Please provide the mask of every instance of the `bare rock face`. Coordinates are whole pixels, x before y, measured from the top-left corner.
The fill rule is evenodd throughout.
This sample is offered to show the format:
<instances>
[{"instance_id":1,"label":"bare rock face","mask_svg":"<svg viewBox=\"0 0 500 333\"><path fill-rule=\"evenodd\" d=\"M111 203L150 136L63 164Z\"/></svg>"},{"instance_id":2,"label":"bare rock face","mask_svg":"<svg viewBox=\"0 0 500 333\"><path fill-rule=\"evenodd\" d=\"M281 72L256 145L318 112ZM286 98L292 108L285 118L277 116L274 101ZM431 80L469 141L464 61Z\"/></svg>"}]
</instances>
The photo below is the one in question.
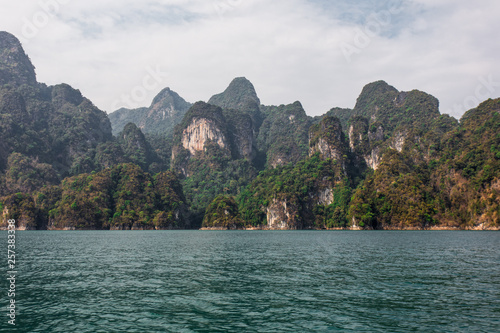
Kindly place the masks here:
<instances>
[{"instance_id":1,"label":"bare rock face","mask_svg":"<svg viewBox=\"0 0 500 333\"><path fill-rule=\"evenodd\" d=\"M226 156L231 154L233 144L230 139L229 135L228 126L222 112L222 108L202 102L196 102L189 110L181 123L176 127L174 137L174 145L172 151L172 167L181 172L188 177L191 173L188 167L189 161L200 153L204 154L213 148L220 148Z\"/></svg>"},{"instance_id":2,"label":"bare rock face","mask_svg":"<svg viewBox=\"0 0 500 333\"><path fill-rule=\"evenodd\" d=\"M372 125L371 130L369 128L369 121L366 117L356 116L350 120L349 133L349 146L350 150L354 155L355 161L357 166L360 167L360 164L365 163L370 168L376 170L381 162L382 153L381 144L384 138L384 131L382 125Z\"/></svg>"},{"instance_id":3,"label":"bare rock face","mask_svg":"<svg viewBox=\"0 0 500 333\"><path fill-rule=\"evenodd\" d=\"M374 170L377 170L381 162L382 156L380 147L376 147L372 149L370 153L364 156L364 159L367 165Z\"/></svg>"},{"instance_id":4,"label":"bare rock face","mask_svg":"<svg viewBox=\"0 0 500 333\"><path fill-rule=\"evenodd\" d=\"M318 152L326 159L331 159L338 160L342 158L342 151L341 151L335 147L332 147L327 140L323 138L319 138L315 145L312 147L310 147L309 155L311 156Z\"/></svg>"},{"instance_id":5,"label":"bare rock face","mask_svg":"<svg viewBox=\"0 0 500 333\"><path fill-rule=\"evenodd\" d=\"M183 147L193 155L199 151L203 151L204 147L208 140L210 140L214 142L222 148L228 148L228 142L221 129L217 126L213 120L202 118L194 118L188 126L182 133L182 139L181 139Z\"/></svg>"},{"instance_id":6,"label":"bare rock face","mask_svg":"<svg viewBox=\"0 0 500 333\"><path fill-rule=\"evenodd\" d=\"M397 132L393 136L389 146L393 149L399 151L397 152L402 152L405 142L407 133L401 132Z\"/></svg>"},{"instance_id":7,"label":"bare rock face","mask_svg":"<svg viewBox=\"0 0 500 333\"><path fill-rule=\"evenodd\" d=\"M318 205L322 205L327 206L333 203L334 201L334 197L333 192L331 188L326 188L317 192L317 198L316 202Z\"/></svg>"},{"instance_id":8,"label":"bare rock face","mask_svg":"<svg viewBox=\"0 0 500 333\"><path fill-rule=\"evenodd\" d=\"M286 199L282 200L274 199L272 203L267 207L267 224L266 229L273 230L296 230L302 228L302 224L297 217L299 212L298 207L295 203L293 203Z\"/></svg>"}]
</instances>

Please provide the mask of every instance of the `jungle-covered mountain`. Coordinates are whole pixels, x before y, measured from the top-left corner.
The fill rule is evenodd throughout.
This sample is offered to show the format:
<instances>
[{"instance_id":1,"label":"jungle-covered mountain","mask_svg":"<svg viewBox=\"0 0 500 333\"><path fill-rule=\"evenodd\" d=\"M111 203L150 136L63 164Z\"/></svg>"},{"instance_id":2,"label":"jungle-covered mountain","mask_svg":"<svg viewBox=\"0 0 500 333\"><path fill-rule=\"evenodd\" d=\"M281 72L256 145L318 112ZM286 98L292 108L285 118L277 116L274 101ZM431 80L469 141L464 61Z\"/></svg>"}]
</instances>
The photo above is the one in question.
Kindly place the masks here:
<instances>
[{"instance_id":1,"label":"jungle-covered mountain","mask_svg":"<svg viewBox=\"0 0 500 333\"><path fill-rule=\"evenodd\" d=\"M252 83L244 77L235 78L225 91L204 102L189 103L169 88L162 90L148 108L118 110L109 115L97 108L77 90L65 84L50 86L37 82L34 67L17 39L9 33L0 32L0 227L5 227L8 219L15 218L20 229L166 229L200 228L229 229L251 228L264 229L431 229L438 228L499 229L500 222L500 99L486 101L464 114L460 121L439 112L439 101L432 96L417 90L402 93L382 80L365 85L352 109L333 108L322 116L309 117L298 100L287 105L263 106Z\"/></svg>"}]
</instances>

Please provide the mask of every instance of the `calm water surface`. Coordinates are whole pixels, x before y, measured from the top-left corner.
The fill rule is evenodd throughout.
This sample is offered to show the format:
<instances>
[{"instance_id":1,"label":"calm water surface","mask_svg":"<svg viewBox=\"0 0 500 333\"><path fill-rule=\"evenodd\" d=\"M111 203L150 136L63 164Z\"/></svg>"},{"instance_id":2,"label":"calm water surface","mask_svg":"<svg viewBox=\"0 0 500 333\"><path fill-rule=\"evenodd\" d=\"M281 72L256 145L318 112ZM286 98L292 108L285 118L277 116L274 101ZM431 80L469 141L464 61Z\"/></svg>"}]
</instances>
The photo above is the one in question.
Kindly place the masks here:
<instances>
[{"instance_id":1,"label":"calm water surface","mask_svg":"<svg viewBox=\"0 0 500 333\"><path fill-rule=\"evenodd\" d=\"M18 313L16 331L7 325L6 309L0 319L0 332L289 332L500 332L500 232L420 232L404 231L344 232L340 231L250 232L155 231L121 232L116 231L50 232L17 232L17 267L18 271L16 300ZM7 281L2 277L2 309L6 306ZM0 243L6 254L6 233L2 231ZM7 260L3 255L2 272L5 277Z\"/></svg>"}]
</instances>

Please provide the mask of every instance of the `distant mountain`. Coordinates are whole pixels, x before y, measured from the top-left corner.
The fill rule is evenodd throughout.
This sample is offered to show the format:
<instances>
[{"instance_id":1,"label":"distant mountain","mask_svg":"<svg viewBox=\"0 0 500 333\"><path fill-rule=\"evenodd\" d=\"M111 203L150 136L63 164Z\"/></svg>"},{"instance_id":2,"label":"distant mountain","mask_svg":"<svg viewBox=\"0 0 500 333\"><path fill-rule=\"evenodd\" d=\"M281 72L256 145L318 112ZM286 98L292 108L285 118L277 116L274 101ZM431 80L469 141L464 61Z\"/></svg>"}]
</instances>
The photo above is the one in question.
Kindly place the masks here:
<instances>
[{"instance_id":1,"label":"distant mountain","mask_svg":"<svg viewBox=\"0 0 500 333\"><path fill-rule=\"evenodd\" d=\"M128 123L132 123L138 126L141 122L144 116L148 112L148 108L142 107L144 108L131 109L121 108L109 114L108 115L111 123L112 129L112 135L116 136L123 131L125 127Z\"/></svg>"},{"instance_id":2,"label":"distant mountain","mask_svg":"<svg viewBox=\"0 0 500 333\"><path fill-rule=\"evenodd\" d=\"M171 135L175 125L181 122L187 110L191 107L191 103L187 102L175 92L165 87L155 98L149 108L127 109L122 108L114 112L109 115L113 130L113 134L116 135L123 130L126 124L130 122L136 124L144 134L154 134Z\"/></svg>"}]
</instances>

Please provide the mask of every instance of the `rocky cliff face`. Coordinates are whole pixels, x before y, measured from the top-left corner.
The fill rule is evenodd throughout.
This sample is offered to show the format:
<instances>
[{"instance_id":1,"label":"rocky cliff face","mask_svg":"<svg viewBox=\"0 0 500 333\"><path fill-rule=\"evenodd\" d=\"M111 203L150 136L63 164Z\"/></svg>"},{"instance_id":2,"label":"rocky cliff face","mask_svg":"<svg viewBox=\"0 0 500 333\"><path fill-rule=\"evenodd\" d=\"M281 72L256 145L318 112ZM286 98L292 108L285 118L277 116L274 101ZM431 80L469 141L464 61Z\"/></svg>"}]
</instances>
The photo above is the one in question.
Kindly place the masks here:
<instances>
[{"instance_id":1,"label":"rocky cliff face","mask_svg":"<svg viewBox=\"0 0 500 333\"><path fill-rule=\"evenodd\" d=\"M364 155L363 157L367 166L374 170L377 170L381 162L382 158L381 148L379 147L374 147L370 152L368 155Z\"/></svg>"},{"instance_id":2,"label":"rocky cliff face","mask_svg":"<svg viewBox=\"0 0 500 333\"><path fill-rule=\"evenodd\" d=\"M227 155L231 156L232 143L229 139L228 126L221 107L214 106L203 102L196 102L190 109L185 116L183 120L176 128L174 136L174 145L172 151L172 167L186 175L192 174L187 167L190 159L204 153L208 145L217 147Z\"/></svg>"},{"instance_id":3,"label":"rocky cliff face","mask_svg":"<svg viewBox=\"0 0 500 333\"><path fill-rule=\"evenodd\" d=\"M347 175L346 166L347 160L348 146L345 140L341 124L339 119L334 117L325 116L319 124L311 127L309 135L309 156L319 153L323 159L331 159L337 161L341 167L344 174Z\"/></svg>"},{"instance_id":4,"label":"rocky cliff face","mask_svg":"<svg viewBox=\"0 0 500 333\"><path fill-rule=\"evenodd\" d=\"M360 161L359 156L362 156L368 166L373 169L377 169L384 153L389 148L401 152L410 136L417 137L421 131L427 131L440 116L438 108L439 104L436 98L428 94L415 90L408 92L400 92L383 81L378 81L366 85L359 96L355 107L349 120L349 143L350 149L356 156L358 165Z\"/></svg>"},{"instance_id":5,"label":"rocky cliff face","mask_svg":"<svg viewBox=\"0 0 500 333\"><path fill-rule=\"evenodd\" d=\"M267 223L264 229L273 230L293 230L302 229L302 224L299 217L299 210L297 204L286 199L280 200L274 199L267 208L266 213L267 219Z\"/></svg>"},{"instance_id":6,"label":"rocky cliff face","mask_svg":"<svg viewBox=\"0 0 500 333\"><path fill-rule=\"evenodd\" d=\"M225 110L224 114L228 127L228 131L234 147L233 157L237 159L245 159L249 161L253 161L257 154L255 135L256 131L255 124L250 115L240 111L234 110Z\"/></svg>"},{"instance_id":7,"label":"rocky cliff face","mask_svg":"<svg viewBox=\"0 0 500 333\"><path fill-rule=\"evenodd\" d=\"M389 146L393 149L397 151L402 153L406 138L408 134L406 132L402 131L399 132L396 132L391 139L390 145Z\"/></svg>"},{"instance_id":8,"label":"rocky cliff face","mask_svg":"<svg viewBox=\"0 0 500 333\"><path fill-rule=\"evenodd\" d=\"M336 118L326 116L320 123L320 124L311 128L309 136L309 156L319 153L323 158L327 159L342 160L347 151L340 121Z\"/></svg>"},{"instance_id":9,"label":"rocky cliff face","mask_svg":"<svg viewBox=\"0 0 500 333\"><path fill-rule=\"evenodd\" d=\"M183 131L181 141L184 148L193 155L204 150L205 145L209 140L217 144L222 149L228 148L228 143L226 138L221 129L218 128L216 122L210 119L200 118L194 118L188 126Z\"/></svg>"},{"instance_id":10,"label":"rocky cliff face","mask_svg":"<svg viewBox=\"0 0 500 333\"><path fill-rule=\"evenodd\" d=\"M369 128L368 119L358 116L357 117L353 117L350 121L349 129L348 133L349 137L349 146L352 153L359 155L365 155L369 148L369 144L368 129Z\"/></svg>"}]
</instances>

